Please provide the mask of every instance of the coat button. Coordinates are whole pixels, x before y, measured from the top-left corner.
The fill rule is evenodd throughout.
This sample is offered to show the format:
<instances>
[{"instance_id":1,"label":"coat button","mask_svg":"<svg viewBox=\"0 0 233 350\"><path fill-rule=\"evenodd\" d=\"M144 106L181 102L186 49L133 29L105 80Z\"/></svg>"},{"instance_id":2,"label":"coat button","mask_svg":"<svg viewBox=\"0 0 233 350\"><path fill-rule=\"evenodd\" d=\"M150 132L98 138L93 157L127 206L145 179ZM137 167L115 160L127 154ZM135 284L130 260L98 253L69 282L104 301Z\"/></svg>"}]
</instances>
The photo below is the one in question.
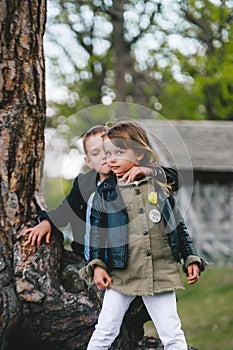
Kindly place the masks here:
<instances>
[{"instance_id":1,"label":"coat button","mask_svg":"<svg viewBox=\"0 0 233 350\"><path fill-rule=\"evenodd\" d=\"M140 189L136 189L135 191L136 195L140 195L141 193Z\"/></svg>"},{"instance_id":2,"label":"coat button","mask_svg":"<svg viewBox=\"0 0 233 350\"><path fill-rule=\"evenodd\" d=\"M143 214L145 212L144 208L140 208L139 211L140 214Z\"/></svg>"},{"instance_id":3,"label":"coat button","mask_svg":"<svg viewBox=\"0 0 233 350\"><path fill-rule=\"evenodd\" d=\"M148 233L148 230L146 230L142 233L145 235L149 234Z\"/></svg>"},{"instance_id":4,"label":"coat button","mask_svg":"<svg viewBox=\"0 0 233 350\"><path fill-rule=\"evenodd\" d=\"M147 251L146 252L146 256L149 256L147 257L151 256L151 252L149 250Z\"/></svg>"}]
</instances>

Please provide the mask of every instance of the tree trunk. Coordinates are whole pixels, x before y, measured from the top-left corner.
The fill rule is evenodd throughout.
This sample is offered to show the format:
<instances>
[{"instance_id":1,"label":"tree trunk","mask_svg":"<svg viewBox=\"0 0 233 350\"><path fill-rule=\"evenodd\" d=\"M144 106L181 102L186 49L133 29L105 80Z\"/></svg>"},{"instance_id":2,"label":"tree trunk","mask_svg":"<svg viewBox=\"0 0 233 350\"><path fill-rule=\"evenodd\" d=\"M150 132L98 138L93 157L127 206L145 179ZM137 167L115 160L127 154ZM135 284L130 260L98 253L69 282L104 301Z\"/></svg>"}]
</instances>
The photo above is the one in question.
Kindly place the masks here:
<instances>
[{"instance_id":1,"label":"tree trunk","mask_svg":"<svg viewBox=\"0 0 233 350\"><path fill-rule=\"evenodd\" d=\"M124 4L127 2L124 0L113 0L113 4L110 13L112 18L113 28L113 37L112 44L114 49L115 55L115 60L114 65L115 69L115 84L116 98L117 102L131 102L133 101L140 105L149 106L149 101L148 96L144 92L147 84L143 76L140 72L136 72L134 66L134 61L132 57L131 43L126 41L125 35L124 20ZM127 82L127 75L132 81Z\"/></svg>"},{"instance_id":2,"label":"tree trunk","mask_svg":"<svg viewBox=\"0 0 233 350\"><path fill-rule=\"evenodd\" d=\"M21 1L5 0L0 2L1 23L1 58L0 81L1 85L0 106L1 141L0 206L1 225L0 246L0 346L2 350L10 347L13 333L16 342L20 333L21 327L28 336L36 336L40 339L48 339L59 344L59 349L74 349L77 343L79 349L84 348L92 332L97 319L100 304L95 296L93 300L89 295L89 291L82 286L79 294L66 292L61 283L60 270L63 247L60 235L54 235L50 245L44 244L38 249L25 245L26 239L23 235L25 227L35 224L32 219L43 206L43 200L40 188L41 167L44 150L44 133L46 104L45 99L45 73L43 47L43 38L46 16L46 0Z\"/></svg>"},{"instance_id":3,"label":"tree trunk","mask_svg":"<svg viewBox=\"0 0 233 350\"><path fill-rule=\"evenodd\" d=\"M1 166L0 170L1 194L0 200L1 230L0 240L1 244L1 275L0 279L1 289L1 324L0 335L2 340L9 326L17 321L22 309L22 304L17 292L20 287L20 282L29 262L26 255L22 256L22 229L31 216L35 215L39 202L39 194L40 164L43 153L44 145L43 132L45 121L44 68L44 63L42 47L42 38L45 20L45 2L38 6L37 2L32 3L25 1L18 2L14 1L1 1L0 7L1 19L1 60L0 81L1 85L0 106L1 138Z\"/></svg>"}]
</instances>

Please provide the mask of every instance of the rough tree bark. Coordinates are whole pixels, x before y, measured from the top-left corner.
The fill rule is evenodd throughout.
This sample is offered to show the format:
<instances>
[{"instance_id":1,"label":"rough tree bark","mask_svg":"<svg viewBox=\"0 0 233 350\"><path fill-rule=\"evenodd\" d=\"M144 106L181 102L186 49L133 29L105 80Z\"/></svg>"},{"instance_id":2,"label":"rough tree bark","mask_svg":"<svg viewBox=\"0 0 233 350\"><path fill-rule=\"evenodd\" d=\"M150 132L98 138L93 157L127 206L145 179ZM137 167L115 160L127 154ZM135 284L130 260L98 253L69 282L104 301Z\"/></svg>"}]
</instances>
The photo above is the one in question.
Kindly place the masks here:
<instances>
[{"instance_id":1,"label":"rough tree bark","mask_svg":"<svg viewBox=\"0 0 233 350\"><path fill-rule=\"evenodd\" d=\"M5 0L0 3L1 60L0 79L1 88L0 101L1 148L0 199L1 233L0 238L0 349L9 348L9 342L13 333L15 342L20 333L19 329L40 339L48 339L59 344L59 349L73 349L77 343L79 349L85 348L86 343L92 331L97 318L99 305L95 295L92 300L89 292L81 286L81 291L77 294L66 292L61 283L60 270L62 251L62 241L59 235L55 235L50 245L43 244L39 250L25 245L26 240L23 233L25 226L35 224L32 220L43 205L43 200L40 189L41 162L43 157L44 148L45 104L45 75L43 45L43 37L46 17L46 0L13 1Z\"/></svg>"}]
</instances>

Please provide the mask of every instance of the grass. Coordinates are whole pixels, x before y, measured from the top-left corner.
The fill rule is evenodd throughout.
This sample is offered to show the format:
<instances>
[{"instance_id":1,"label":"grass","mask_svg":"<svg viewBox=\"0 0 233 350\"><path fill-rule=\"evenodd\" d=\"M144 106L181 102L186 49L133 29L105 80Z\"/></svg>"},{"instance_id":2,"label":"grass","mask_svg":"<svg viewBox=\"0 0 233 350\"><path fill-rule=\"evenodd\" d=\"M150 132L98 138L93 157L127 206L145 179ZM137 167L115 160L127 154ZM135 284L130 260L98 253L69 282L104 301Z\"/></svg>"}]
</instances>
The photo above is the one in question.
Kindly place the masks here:
<instances>
[{"instance_id":1,"label":"grass","mask_svg":"<svg viewBox=\"0 0 233 350\"><path fill-rule=\"evenodd\" d=\"M197 283L191 286L187 285L185 278L184 279L185 290L176 292L178 300L177 304L178 310L182 323L182 327L185 333L188 344L201 350L233 350L233 299L233 267L224 267L208 266L207 270L204 272ZM145 323L145 335L158 336L153 326L152 322Z\"/></svg>"}]
</instances>

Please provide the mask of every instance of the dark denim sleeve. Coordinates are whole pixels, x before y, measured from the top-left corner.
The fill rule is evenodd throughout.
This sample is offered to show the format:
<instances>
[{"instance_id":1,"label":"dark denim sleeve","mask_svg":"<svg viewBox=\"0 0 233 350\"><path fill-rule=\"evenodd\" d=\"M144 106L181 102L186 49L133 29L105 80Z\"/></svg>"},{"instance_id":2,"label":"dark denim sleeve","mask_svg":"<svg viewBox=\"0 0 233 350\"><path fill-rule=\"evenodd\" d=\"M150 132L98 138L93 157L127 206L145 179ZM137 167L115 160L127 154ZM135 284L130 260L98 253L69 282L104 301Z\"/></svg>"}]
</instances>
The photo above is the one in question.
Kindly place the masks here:
<instances>
[{"instance_id":1,"label":"dark denim sleeve","mask_svg":"<svg viewBox=\"0 0 233 350\"><path fill-rule=\"evenodd\" d=\"M162 171L160 167L153 167L153 168L155 171L155 179L163 183L167 182L166 183L171 185L172 189L173 192L177 191L183 184L183 178L181 174L176 170L172 168L168 167L162 167ZM164 174L165 172L166 177L165 179Z\"/></svg>"}]
</instances>

